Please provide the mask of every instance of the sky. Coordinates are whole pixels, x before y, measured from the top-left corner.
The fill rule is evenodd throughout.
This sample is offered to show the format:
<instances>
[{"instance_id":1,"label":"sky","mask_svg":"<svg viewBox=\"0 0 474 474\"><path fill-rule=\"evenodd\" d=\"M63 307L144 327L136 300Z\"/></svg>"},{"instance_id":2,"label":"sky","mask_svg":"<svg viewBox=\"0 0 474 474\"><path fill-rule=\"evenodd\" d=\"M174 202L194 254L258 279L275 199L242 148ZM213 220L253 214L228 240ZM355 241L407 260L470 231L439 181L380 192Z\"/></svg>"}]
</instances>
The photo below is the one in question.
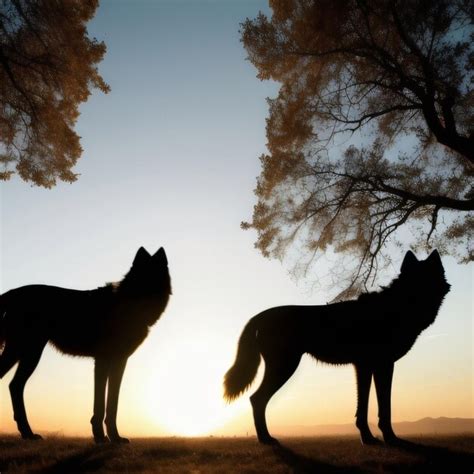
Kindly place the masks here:
<instances>
[{"instance_id":1,"label":"sky","mask_svg":"<svg viewBox=\"0 0 474 474\"><path fill-rule=\"evenodd\" d=\"M84 152L76 168L80 178L73 184L60 184L50 190L33 187L15 178L0 185L0 293L33 282L88 290L119 279L127 272L138 248L143 245L153 254L161 245L166 249L174 290L169 306L142 346L129 359L121 390L118 423L122 436L198 435L243 435L255 433L248 398L258 385L258 381L237 402L227 405L222 398L222 377L233 361L239 334L248 319L265 308L286 304L325 304L330 298L323 286L314 290L319 273L295 282L284 264L263 258L253 246L256 234L240 229L240 221L250 219L255 199L253 192L260 169L258 157L265 152L266 97L276 96L278 85L259 81L239 39L239 23L269 8L265 1L227 0L215 1L103 0L88 30L109 48L99 70L112 89L109 94L94 93L82 107L77 126ZM449 257L443 259L452 288L434 324L421 335L412 350L396 364L392 402L394 421L410 421L429 416L473 417L473 267L461 266ZM25 399L31 425L36 432L89 436L93 389L93 361L64 356L47 346L39 365L27 385ZM352 367L332 367L319 364L305 356L295 376L273 397L266 414L271 431L285 434L299 426L352 423L355 411L355 379ZM0 431L15 432L8 389L13 370L0 383ZM369 421L376 422L375 393L371 394ZM392 267L385 277L395 278L399 268Z\"/></svg>"}]
</instances>

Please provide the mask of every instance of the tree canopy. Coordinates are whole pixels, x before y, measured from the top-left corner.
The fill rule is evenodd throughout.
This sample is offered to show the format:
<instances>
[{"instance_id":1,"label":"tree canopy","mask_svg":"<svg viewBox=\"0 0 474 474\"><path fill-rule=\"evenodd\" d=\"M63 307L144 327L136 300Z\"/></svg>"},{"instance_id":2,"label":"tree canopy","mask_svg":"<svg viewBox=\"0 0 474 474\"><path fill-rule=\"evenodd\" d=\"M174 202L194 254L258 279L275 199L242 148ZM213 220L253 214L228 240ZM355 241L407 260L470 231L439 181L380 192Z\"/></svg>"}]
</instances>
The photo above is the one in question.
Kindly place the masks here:
<instances>
[{"instance_id":1,"label":"tree canopy","mask_svg":"<svg viewBox=\"0 0 474 474\"><path fill-rule=\"evenodd\" d=\"M68 182L74 181L77 175L71 170L82 153L80 138L74 131L74 126L79 114L78 106L89 97L92 87L108 93L109 87L98 73L97 66L107 50L104 43L88 37L86 24L94 16L99 0L1 0L0 7L0 180L6 180L16 173L24 180L43 187L53 187L58 179Z\"/></svg>"},{"instance_id":2,"label":"tree canopy","mask_svg":"<svg viewBox=\"0 0 474 474\"><path fill-rule=\"evenodd\" d=\"M413 247L434 246L466 263L474 258L471 236L474 229L474 119L473 115L474 5L470 0L270 0L271 18L261 12L256 19L247 19L241 26L241 39L261 80L273 80L280 84L278 96L268 100L267 137L268 153L261 157L262 169L255 191L257 198L252 220L242 224L243 228L254 228L258 234L256 246L265 256L282 258L291 248L304 249L297 268L307 270L323 254L329 252L341 262L334 266L335 283L346 290L342 295L351 296L373 283L379 269L391 261L387 248L403 241Z\"/></svg>"}]
</instances>

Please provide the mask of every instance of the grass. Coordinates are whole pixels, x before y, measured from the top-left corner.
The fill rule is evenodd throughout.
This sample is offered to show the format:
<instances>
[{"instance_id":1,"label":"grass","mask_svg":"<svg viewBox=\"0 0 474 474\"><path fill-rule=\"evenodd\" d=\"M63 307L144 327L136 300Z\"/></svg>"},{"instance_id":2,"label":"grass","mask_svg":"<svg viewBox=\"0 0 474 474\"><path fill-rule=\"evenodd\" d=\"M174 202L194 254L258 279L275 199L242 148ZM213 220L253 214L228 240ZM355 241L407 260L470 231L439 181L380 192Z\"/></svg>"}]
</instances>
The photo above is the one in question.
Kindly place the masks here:
<instances>
[{"instance_id":1,"label":"grass","mask_svg":"<svg viewBox=\"0 0 474 474\"><path fill-rule=\"evenodd\" d=\"M398 448L383 446L361 446L358 439L353 436L333 437L282 438L280 447L259 446L255 438L158 438L134 439L130 445L94 445L91 440L83 438L52 438L41 441L24 441L12 436L0 436L0 473L11 472L72 473L80 472L167 473L175 472L198 473L288 473L292 472L345 473L474 473L474 435L410 437L406 446Z\"/></svg>"}]
</instances>

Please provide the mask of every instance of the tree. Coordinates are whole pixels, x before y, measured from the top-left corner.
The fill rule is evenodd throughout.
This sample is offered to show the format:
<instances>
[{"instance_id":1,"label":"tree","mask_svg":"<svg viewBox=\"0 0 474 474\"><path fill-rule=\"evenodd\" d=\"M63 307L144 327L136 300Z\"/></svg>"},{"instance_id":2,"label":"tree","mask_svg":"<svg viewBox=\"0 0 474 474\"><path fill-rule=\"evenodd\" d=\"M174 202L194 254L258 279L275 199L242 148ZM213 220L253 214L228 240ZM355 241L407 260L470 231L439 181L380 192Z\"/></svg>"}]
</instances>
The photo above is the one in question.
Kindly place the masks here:
<instances>
[{"instance_id":1,"label":"tree","mask_svg":"<svg viewBox=\"0 0 474 474\"><path fill-rule=\"evenodd\" d=\"M304 248L304 257L295 268L308 269L323 253L330 252L352 266L335 266L335 278L346 290L341 296L351 296L374 283L378 270L391 261L388 249L401 242L414 248L432 245L466 263L474 258L471 237L474 227L474 143L473 92L474 38L473 27L474 5L471 0L270 0L271 18L261 13L254 19L247 19L241 26L241 39L260 79L280 82L278 97L270 99L266 130L268 153L261 157L262 169L255 192L258 199L251 222L242 223L243 229L254 228L258 234L256 246L265 256L282 258L291 248Z\"/></svg>"},{"instance_id":2,"label":"tree","mask_svg":"<svg viewBox=\"0 0 474 474\"><path fill-rule=\"evenodd\" d=\"M106 48L104 43L88 38L86 24L93 16L98 5L98 0L0 0L0 166L0 180L7 180L16 172L23 180L48 188L56 184L57 179L72 183L77 178L72 169L82 152L78 136L73 128L79 115L78 106L89 97L92 87L108 93L109 87L99 74L96 66L103 58Z\"/></svg>"}]
</instances>

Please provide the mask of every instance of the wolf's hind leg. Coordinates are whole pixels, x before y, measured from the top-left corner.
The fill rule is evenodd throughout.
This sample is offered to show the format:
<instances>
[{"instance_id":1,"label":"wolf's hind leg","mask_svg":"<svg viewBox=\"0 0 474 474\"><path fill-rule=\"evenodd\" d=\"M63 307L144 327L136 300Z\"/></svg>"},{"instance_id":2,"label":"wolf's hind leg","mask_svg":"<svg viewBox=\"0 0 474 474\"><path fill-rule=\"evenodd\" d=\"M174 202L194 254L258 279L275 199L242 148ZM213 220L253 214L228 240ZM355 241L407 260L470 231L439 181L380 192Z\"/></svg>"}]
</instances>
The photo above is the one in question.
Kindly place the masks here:
<instances>
[{"instance_id":1,"label":"wolf's hind leg","mask_svg":"<svg viewBox=\"0 0 474 474\"><path fill-rule=\"evenodd\" d=\"M127 356L117 360L111 361L109 373L106 414L105 422L107 429L107 433L110 440L115 443L129 443L129 440L120 436L117 429L116 422L119 395L121 383L127 360Z\"/></svg>"},{"instance_id":2,"label":"wolf's hind leg","mask_svg":"<svg viewBox=\"0 0 474 474\"><path fill-rule=\"evenodd\" d=\"M95 443L101 443L108 442L108 438L105 436L103 424L105 409L105 393L108 374L108 360L97 358L95 359L94 374L94 404L93 415L91 419L91 424Z\"/></svg>"},{"instance_id":3,"label":"wolf's hind leg","mask_svg":"<svg viewBox=\"0 0 474 474\"><path fill-rule=\"evenodd\" d=\"M263 379L257 391L250 397L258 440L262 443L267 444L274 444L279 442L270 435L267 427L265 415L266 407L271 398L285 383L293 374L297 368L301 359L301 355L286 357L279 355L273 358L270 355L264 356L265 364L265 370Z\"/></svg>"},{"instance_id":4,"label":"wolf's hind leg","mask_svg":"<svg viewBox=\"0 0 474 474\"><path fill-rule=\"evenodd\" d=\"M33 433L28 422L23 398L25 384L37 366L41 356L45 344L28 349L30 350L21 356L17 370L9 386L10 390L14 414L14 418L17 424L19 431L23 439L41 439L41 436Z\"/></svg>"},{"instance_id":5,"label":"wolf's hind leg","mask_svg":"<svg viewBox=\"0 0 474 474\"><path fill-rule=\"evenodd\" d=\"M360 365L355 365L357 384L357 401L356 426L359 431L362 444L376 444L380 442L372 434L369 428L367 420L369 396L372 379L372 370L366 366Z\"/></svg>"},{"instance_id":6,"label":"wolf's hind leg","mask_svg":"<svg viewBox=\"0 0 474 474\"><path fill-rule=\"evenodd\" d=\"M394 364L395 363L390 362L375 368L374 373L374 380L376 389L378 404L379 421L378 425L383 434L384 440L387 444L396 444L400 441L394 433L392 428L391 419L391 392Z\"/></svg>"}]
</instances>

